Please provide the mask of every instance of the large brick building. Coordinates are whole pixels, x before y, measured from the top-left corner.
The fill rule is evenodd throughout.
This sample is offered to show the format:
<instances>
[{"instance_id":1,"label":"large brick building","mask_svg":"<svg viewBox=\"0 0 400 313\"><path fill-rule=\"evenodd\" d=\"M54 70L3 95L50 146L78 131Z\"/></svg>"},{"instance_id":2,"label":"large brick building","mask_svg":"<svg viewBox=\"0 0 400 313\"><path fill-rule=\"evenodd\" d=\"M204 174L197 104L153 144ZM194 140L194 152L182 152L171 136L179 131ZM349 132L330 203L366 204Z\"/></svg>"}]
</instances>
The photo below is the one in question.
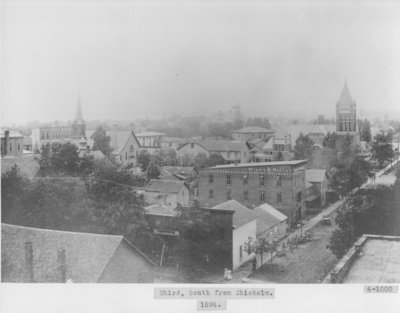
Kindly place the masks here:
<instances>
[{"instance_id":1,"label":"large brick building","mask_svg":"<svg viewBox=\"0 0 400 313\"><path fill-rule=\"evenodd\" d=\"M270 204L287 216L289 223L295 223L303 217L304 211L305 171L307 160L299 160L295 161L266 162L260 163L247 163L224 165L217 166L200 170L198 193L200 204L206 207L211 207L232 199L236 200L248 207L254 207L266 202Z\"/></svg>"}]
</instances>

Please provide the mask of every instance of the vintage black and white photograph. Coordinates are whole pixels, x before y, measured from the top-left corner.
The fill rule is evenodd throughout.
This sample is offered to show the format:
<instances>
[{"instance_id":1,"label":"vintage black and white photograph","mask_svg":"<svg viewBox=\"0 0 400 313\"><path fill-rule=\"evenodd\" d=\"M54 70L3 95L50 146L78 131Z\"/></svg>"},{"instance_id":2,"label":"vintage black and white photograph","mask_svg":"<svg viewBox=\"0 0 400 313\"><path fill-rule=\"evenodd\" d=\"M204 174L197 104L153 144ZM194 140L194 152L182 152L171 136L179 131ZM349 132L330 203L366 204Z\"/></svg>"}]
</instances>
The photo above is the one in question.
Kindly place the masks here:
<instances>
[{"instance_id":1,"label":"vintage black and white photograph","mask_svg":"<svg viewBox=\"0 0 400 313\"><path fill-rule=\"evenodd\" d=\"M32 0L3 0L1 4L1 283L224 284L389 284L400 284L400 172L399 165L400 125L400 4L393 1L248 1Z\"/></svg>"}]
</instances>

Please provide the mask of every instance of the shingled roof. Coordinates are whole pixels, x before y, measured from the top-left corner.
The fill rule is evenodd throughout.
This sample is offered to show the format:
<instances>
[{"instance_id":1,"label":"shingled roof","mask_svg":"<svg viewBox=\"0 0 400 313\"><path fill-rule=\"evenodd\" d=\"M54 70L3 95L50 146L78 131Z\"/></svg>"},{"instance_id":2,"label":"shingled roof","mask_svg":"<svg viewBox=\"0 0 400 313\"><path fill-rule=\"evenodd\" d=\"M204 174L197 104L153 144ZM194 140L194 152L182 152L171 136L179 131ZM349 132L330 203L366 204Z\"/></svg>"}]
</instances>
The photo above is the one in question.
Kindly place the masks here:
<instances>
[{"instance_id":1,"label":"shingled roof","mask_svg":"<svg viewBox=\"0 0 400 313\"><path fill-rule=\"evenodd\" d=\"M187 188L184 182L182 181L171 180L167 180L151 179L145 187L144 190L147 192L171 193L179 193L179 192L183 187Z\"/></svg>"},{"instance_id":2,"label":"shingled roof","mask_svg":"<svg viewBox=\"0 0 400 313\"><path fill-rule=\"evenodd\" d=\"M137 254L139 258L144 258L153 265L156 265L138 249L121 236L61 231L35 228L6 224L1 224L2 258L2 265L7 267L5 270L6 275L2 277L2 281L15 282L27 282L25 276L25 242L32 242L34 265L34 276L35 282L59 282L59 267L57 254L60 249L65 249L66 259L67 278L77 283L95 283L100 279L104 270L114 255L118 247L124 243L129 245ZM131 262L135 262L134 256Z\"/></svg>"}]
</instances>

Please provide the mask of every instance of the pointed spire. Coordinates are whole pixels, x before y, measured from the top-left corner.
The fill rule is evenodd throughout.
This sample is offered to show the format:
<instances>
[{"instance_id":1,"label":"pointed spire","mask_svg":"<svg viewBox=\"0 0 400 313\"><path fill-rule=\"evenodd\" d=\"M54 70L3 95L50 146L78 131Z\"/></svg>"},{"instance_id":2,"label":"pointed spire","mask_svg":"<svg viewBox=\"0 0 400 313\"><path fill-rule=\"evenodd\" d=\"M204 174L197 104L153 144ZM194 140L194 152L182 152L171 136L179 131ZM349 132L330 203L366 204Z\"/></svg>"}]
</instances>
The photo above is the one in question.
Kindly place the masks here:
<instances>
[{"instance_id":1,"label":"pointed spire","mask_svg":"<svg viewBox=\"0 0 400 313\"><path fill-rule=\"evenodd\" d=\"M347 83L347 78L346 76L344 86L339 100L338 103L341 106L348 106L354 104L354 100L353 100L349 91L349 89Z\"/></svg>"},{"instance_id":2,"label":"pointed spire","mask_svg":"<svg viewBox=\"0 0 400 313\"><path fill-rule=\"evenodd\" d=\"M75 118L74 123L75 124L81 125L84 124L83 118L82 115L81 103L80 99L80 95L78 93L78 100L76 114Z\"/></svg>"}]
</instances>

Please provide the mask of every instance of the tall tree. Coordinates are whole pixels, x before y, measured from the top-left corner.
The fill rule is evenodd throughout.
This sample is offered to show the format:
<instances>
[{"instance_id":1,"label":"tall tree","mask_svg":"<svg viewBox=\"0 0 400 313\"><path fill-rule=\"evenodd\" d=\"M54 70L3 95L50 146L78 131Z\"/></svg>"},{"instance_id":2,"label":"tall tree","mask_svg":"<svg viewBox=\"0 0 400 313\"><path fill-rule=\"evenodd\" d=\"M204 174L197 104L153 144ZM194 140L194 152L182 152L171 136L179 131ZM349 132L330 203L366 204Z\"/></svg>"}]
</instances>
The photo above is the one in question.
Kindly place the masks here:
<instances>
[{"instance_id":1,"label":"tall tree","mask_svg":"<svg viewBox=\"0 0 400 313\"><path fill-rule=\"evenodd\" d=\"M110 157L112 149L111 145L110 144L111 140L110 136L107 135L106 131L102 126L98 126L95 131L93 135L93 150L100 150L105 156Z\"/></svg>"},{"instance_id":2,"label":"tall tree","mask_svg":"<svg viewBox=\"0 0 400 313\"><path fill-rule=\"evenodd\" d=\"M213 167L213 166L226 164L226 163L225 159L219 154L217 153L213 153L208 157L207 166L208 167Z\"/></svg>"},{"instance_id":3,"label":"tall tree","mask_svg":"<svg viewBox=\"0 0 400 313\"><path fill-rule=\"evenodd\" d=\"M68 142L63 143L59 142L53 143L50 147L46 146L43 150L39 163L41 172L44 176L51 174L72 175L76 175L80 174L81 166L81 158L79 157L78 150L77 146L72 143Z\"/></svg>"},{"instance_id":4,"label":"tall tree","mask_svg":"<svg viewBox=\"0 0 400 313\"><path fill-rule=\"evenodd\" d=\"M372 144L372 151L375 158L378 162L381 167L382 167L385 161L390 161L393 157L394 153L392 145L393 135L391 132L386 132L382 130L377 134L375 135Z\"/></svg>"},{"instance_id":5,"label":"tall tree","mask_svg":"<svg viewBox=\"0 0 400 313\"><path fill-rule=\"evenodd\" d=\"M326 147L332 149L336 149L336 146L337 136L336 132L331 132L333 133L328 132L326 136L324 138L322 143L323 147Z\"/></svg>"},{"instance_id":6,"label":"tall tree","mask_svg":"<svg viewBox=\"0 0 400 313\"><path fill-rule=\"evenodd\" d=\"M139 164L142 171L144 172L146 171L148 166L150 162L150 155L148 151L146 150L141 150L139 153L137 161Z\"/></svg>"},{"instance_id":7,"label":"tall tree","mask_svg":"<svg viewBox=\"0 0 400 313\"><path fill-rule=\"evenodd\" d=\"M297 160L305 159L309 159L311 156L313 148L314 143L312 139L307 135L303 135L301 132L300 134L296 140L294 150L294 158Z\"/></svg>"},{"instance_id":8,"label":"tall tree","mask_svg":"<svg viewBox=\"0 0 400 313\"><path fill-rule=\"evenodd\" d=\"M372 137L371 135L370 122L366 119L359 121L360 139L369 143L370 142Z\"/></svg>"}]
</instances>

